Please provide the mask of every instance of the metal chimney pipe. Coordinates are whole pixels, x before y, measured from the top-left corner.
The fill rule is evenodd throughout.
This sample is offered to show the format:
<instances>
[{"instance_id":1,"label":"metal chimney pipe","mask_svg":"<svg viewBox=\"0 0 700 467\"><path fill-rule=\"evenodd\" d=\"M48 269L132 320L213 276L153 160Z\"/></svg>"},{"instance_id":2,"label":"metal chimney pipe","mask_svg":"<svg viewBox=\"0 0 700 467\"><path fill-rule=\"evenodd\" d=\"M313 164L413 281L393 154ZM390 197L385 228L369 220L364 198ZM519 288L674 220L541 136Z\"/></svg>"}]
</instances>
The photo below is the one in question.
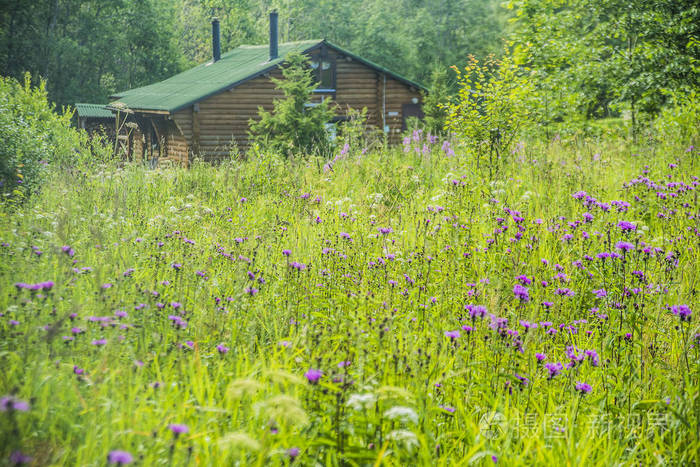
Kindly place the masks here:
<instances>
[{"instance_id":1,"label":"metal chimney pipe","mask_svg":"<svg viewBox=\"0 0 700 467\"><path fill-rule=\"evenodd\" d=\"M278 58L278 14L276 11L272 11L269 16L270 20L270 31L269 49L270 61L274 60Z\"/></svg>"},{"instance_id":2,"label":"metal chimney pipe","mask_svg":"<svg viewBox=\"0 0 700 467\"><path fill-rule=\"evenodd\" d=\"M220 27L218 18L214 18L212 21L212 35L213 57L213 62L220 60L221 56L220 33Z\"/></svg>"}]
</instances>

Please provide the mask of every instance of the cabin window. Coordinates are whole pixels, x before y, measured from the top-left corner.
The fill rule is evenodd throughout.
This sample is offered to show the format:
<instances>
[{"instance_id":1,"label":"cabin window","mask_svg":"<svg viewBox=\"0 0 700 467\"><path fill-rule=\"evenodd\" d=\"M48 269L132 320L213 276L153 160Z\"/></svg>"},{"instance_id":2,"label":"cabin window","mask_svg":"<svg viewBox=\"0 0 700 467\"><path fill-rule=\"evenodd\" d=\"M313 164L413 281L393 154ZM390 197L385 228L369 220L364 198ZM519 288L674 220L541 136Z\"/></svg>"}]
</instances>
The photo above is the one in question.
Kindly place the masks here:
<instances>
[{"instance_id":1,"label":"cabin window","mask_svg":"<svg viewBox=\"0 0 700 467\"><path fill-rule=\"evenodd\" d=\"M310 65L313 71L314 79L317 85L316 93L320 93L335 92L336 82L335 61L327 57L314 57L311 62Z\"/></svg>"}]
</instances>

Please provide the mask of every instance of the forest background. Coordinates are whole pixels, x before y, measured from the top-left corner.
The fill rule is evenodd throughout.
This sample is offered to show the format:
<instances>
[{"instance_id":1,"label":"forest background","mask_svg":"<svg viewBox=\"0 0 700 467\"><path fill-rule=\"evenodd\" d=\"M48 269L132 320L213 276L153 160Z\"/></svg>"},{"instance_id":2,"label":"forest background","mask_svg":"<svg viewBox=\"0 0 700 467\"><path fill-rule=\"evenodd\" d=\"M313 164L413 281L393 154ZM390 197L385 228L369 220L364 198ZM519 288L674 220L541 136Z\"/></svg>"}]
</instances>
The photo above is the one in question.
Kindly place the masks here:
<instances>
[{"instance_id":1,"label":"forest background","mask_svg":"<svg viewBox=\"0 0 700 467\"><path fill-rule=\"evenodd\" d=\"M482 61L509 54L517 66L529 68L529 80L536 88L540 118L548 122L617 117L626 113L636 119L657 113L669 103L696 93L700 80L700 7L693 0L660 0L630 2L619 0L526 0L501 2L497 0L39 0L1 0L0 5L0 67L3 75L21 80L26 72L46 80L49 99L59 107L77 102L106 103L112 93L159 81L209 59L211 52L211 18L220 18L223 51L245 44L265 44L268 39L267 12L276 9L280 14L281 42L323 37L360 55L427 85L434 84L434 71L467 65L469 54ZM449 90L457 91L456 76L451 72Z\"/></svg>"}]
</instances>

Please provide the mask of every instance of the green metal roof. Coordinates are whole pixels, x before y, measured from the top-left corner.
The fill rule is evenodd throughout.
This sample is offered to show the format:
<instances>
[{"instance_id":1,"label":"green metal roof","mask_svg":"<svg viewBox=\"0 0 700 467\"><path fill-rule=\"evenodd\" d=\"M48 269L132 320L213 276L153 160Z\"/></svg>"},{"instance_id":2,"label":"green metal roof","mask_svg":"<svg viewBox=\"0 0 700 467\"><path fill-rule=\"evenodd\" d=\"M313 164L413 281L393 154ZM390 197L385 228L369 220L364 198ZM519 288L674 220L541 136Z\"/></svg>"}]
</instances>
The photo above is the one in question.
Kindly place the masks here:
<instances>
[{"instance_id":1,"label":"green metal roof","mask_svg":"<svg viewBox=\"0 0 700 467\"><path fill-rule=\"evenodd\" d=\"M175 112L196 102L234 87L267 72L283 63L287 55L293 52L308 53L324 44L367 65L419 89L426 88L367 60L361 58L324 40L312 40L279 44L279 58L269 61L269 47L265 45L244 45L223 54L220 60L199 65L158 83L122 92L113 96L116 100L109 106L115 108L125 106L130 109Z\"/></svg>"},{"instance_id":2,"label":"green metal roof","mask_svg":"<svg viewBox=\"0 0 700 467\"><path fill-rule=\"evenodd\" d=\"M98 104L80 103L76 103L75 106L78 117L83 118L114 118L114 114L104 105Z\"/></svg>"}]
</instances>

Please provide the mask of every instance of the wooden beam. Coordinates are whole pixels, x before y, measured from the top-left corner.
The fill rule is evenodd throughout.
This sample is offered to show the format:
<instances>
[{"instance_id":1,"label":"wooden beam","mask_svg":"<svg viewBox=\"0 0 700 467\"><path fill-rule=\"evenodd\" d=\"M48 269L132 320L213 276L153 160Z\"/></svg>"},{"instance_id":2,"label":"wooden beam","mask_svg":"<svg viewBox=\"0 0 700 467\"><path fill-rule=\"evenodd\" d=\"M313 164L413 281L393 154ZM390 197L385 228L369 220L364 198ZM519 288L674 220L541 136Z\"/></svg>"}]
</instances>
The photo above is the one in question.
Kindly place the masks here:
<instances>
[{"instance_id":1,"label":"wooden beam","mask_svg":"<svg viewBox=\"0 0 700 467\"><path fill-rule=\"evenodd\" d=\"M154 110L134 109L129 109L129 111L136 113L150 114L153 115L170 115L170 112L166 110Z\"/></svg>"},{"instance_id":2,"label":"wooden beam","mask_svg":"<svg viewBox=\"0 0 700 467\"><path fill-rule=\"evenodd\" d=\"M158 143L158 157L159 159L166 156L163 156L163 142L159 131L157 126L154 122L154 119L151 118L150 121L153 128L156 134L156 136ZM152 144L151 142L151 146L152 148Z\"/></svg>"},{"instance_id":3,"label":"wooden beam","mask_svg":"<svg viewBox=\"0 0 700 467\"><path fill-rule=\"evenodd\" d=\"M192 148L193 154L198 155L200 148L200 133L199 110L199 104L194 104L192 107Z\"/></svg>"}]
</instances>

